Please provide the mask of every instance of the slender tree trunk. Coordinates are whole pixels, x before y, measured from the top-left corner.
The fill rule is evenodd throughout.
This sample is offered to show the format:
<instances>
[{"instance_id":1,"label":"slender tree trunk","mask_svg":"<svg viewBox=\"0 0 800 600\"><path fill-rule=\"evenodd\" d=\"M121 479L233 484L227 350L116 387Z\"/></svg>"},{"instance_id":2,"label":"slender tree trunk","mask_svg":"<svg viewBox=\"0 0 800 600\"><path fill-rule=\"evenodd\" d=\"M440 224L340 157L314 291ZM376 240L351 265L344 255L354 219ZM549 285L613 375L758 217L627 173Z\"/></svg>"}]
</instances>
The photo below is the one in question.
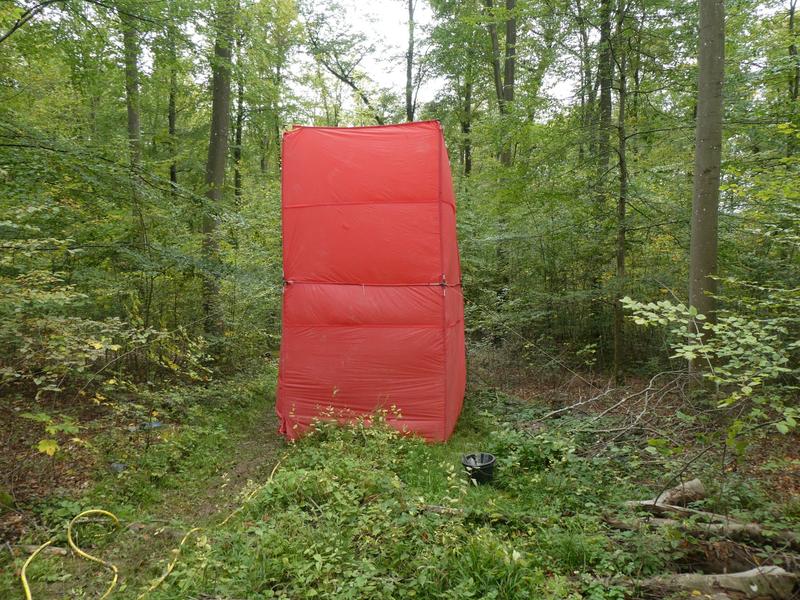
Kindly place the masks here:
<instances>
[{"instance_id":1,"label":"slender tree trunk","mask_svg":"<svg viewBox=\"0 0 800 600\"><path fill-rule=\"evenodd\" d=\"M598 62L598 71L600 92L599 105L599 123L597 135L598 141L597 147L598 155L597 190L597 200L598 210L601 214L606 201L606 184L610 163L610 134L612 118L612 78L613 80L611 37L611 0L601 0L600 31L600 40Z\"/></svg>"},{"instance_id":2,"label":"slender tree trunk","mask_svg":"<svg viewBox=\"0 0 800 600\"><path fill-rule=\"evenodd\" d=\"M139 70L138 71L139 48L138 35L130 17L123 15L120 16L123 38L124 63L127 118L127 127L131 167L136 168L140 167L142 150L141 142L140 117Z\"/></svg>"},{"instance_id":3,"label":"slender tree trunk","mask_svg":"<svg viewBox=\"0 0 800 600\"><path fill-rule=\"evenodd\" d=\"M796 14L797 0L791 0L789 10L788 29L789 27L790 45L788 51L793 68L790 74L789 87L789 98L792 103L797 102L800 92L800 59L798 59L798 50L796 40L797 35L796 28Z\"/></svg>"},{"instance_id":4,"label":"slender tree trunk","mask_svg":"<svg viewBox=\"0 0 800 600\"><path fill-rule=\"evenodd\" d=\"M415 0L407 0L408 14L408 46L406 56L406 86L405 90L406 112L406 119L409 123L414 120L415 108L413 94L413 68L415 37L415 24L414 20Z\"/></svg>"},{"instance_id":5,"label":"slender tree trunk","mask_svg":"<svg viewBox=\"0 0 800 600\"><path fill-rule=\"evenodd\" d=\"M243 75L240 68L237 84L237 98L234 137L233 159L234 169L234 194L237 204L240 202L242 194L242 176L241 171L242 149L242 141L244 114L244 88Z\"/></svg>"},{"instance_id":6,"label":"slender tree trunk","mask_svg":"<svg viewBox=\"0 0 800 600\"><path fill-rule=\"evenodd\" d=\"M492 62L492 66L493 80L498 107L501 113L505 112L504 92L500 59L500 51L498 34L493 12L493 0L484 0L484 4L486 8L487 22L487 28L489 33Z\"/></svg>"},{"instance_id":7,"label":"slender tree trunk","mask_svg":"<svg viewBox=\"0 0 800 600\"><path fill-rule=\"evenodd\" d=\"M605 239L606 227L608 223L607 212L610 190L609 179L610 165L612 114L612 86L613 82L611 20L612 5L610 0L600 0L600 34L597 63L597 85L599 89L599 99L595 118L592 122L598 124L595 132L596 172L594 182L594 199L593 212L596 242L600 250L610 242ZM591 336L596 339L605 356L608 351L608 334L613 332L613 323L610 329L607 325L607 302L608 298L602 290L600 275L605 264L604 256L598 252L590 260L590 287L592 294L589 307Z\"/></svg>"},{"instance_id":8,"label":"slender tree trunk","mask_svg":"<svg viewBox=\"0 0 800 600\"><path fill-rule=\"evenodd\" d=\"M216 25L216 37L212 62L212 111L205 181L207 204L203 217L202 227L203 239L203 257L206 263L203 281L203 307L205 331L208 336L219 336L222 332L222 323L219 298L219 268L218 245L216 238L216 213L222 200L228 147L230 111L231 47L231 34L232 6L225 0L220 0L217 6Z\"/></svg>"},{"instance_id":9,"label":"slender tree trunk","mask_svg":"<svg viewBox=\"0 0 800 600\"><path fill-rule=\"evenodd\" d=\"M471 132L472 110L472 91L473 85L472 81L468 79L465 83L464 90L464 106L461 124L461 128L463 139L463 172L464 176L469 177L472 169L472 155Z\"/></svg>"},{"instance_id":10,"label":"slender tree trunk","mask_svg":"<svg viewBox=\"0 0 800 600\"><path fill-rule=\"evenodd\" d=\"M790 105L789 112L793 120L797 125L796 119L800 108L798 105L798 98L800 95L800 60L796 40L798 34L796 30L796 14L797 0L791 0L789 8L788 21L788 26L790 42L788 53L793 67L789 79L789 99ZM795 154L798 142L797 136L788 136L787 149L787 153L790 157Z\"/></svg>"},{"instance_id":11,"label":"slender tree trunk","mask_svg":"<svg viewBox=\"0 0 800 600\"><path fill-rule=\"evenodd\" d=\"M625 360L624 353L625 346L624 333L624 315L621 301L624 291L626 268L626 217L628 190L627 137L625 124L627 103L627 53L624 41L624 8L620 2L617 25L617 34L620 41L617 52L618 76L619 81L618 94L618 144L619 166L619 192L617 206L616 272L616 278L613 301L613 366L615 381L620 385L624 383Z\"/></svg>"},{"instance_id":12,"label":"slender tree trunk","mask_svg":"<svg viewBox=\"0 0 800 600\"><path fill-rule=\"evenodd\" d=\"M698 80L696 140L691 230L689 295L690 305L710 319L714 319L716 289L718 218L722 136L725 21L723 0L699 0L699 23Z\"/></svg>"},{"instance_id":13,"label":"slender tree trunk","mask_svg":"<svg viewBox=\"0 0 800 600\"><path fill-rule=\"evenodd\" d=\"M268 136L265 133L262 137L261 142L260 170L262 174L266 174L268 170L269 140Z\"/></svg>"},{"instance_id":14,"label":"slender tree trunk","mask_svg":"<svg viewBox=\"0 0 800 600\"><path fill-rule=\"evenodd\" d=\"M170 38L169 42L170 48L170 63L168 109L168 129L169 145L171 156L171 161L169 167L169 178L173 196L176 194L178 181L177 174L177 94L177 53L174 32L170 27Z\"/></svg>"},{"instance_id":15,"label":"slender tree trunk","mask_svg":"<svg viewBox=\"0 0 800 600\"><path fill-rule=\"evenodd\" d=\"M579 148L579 154L580 162L583 163L585 141L593 136L592 127L595 98L593 82L591 59L591 50L587 22L581 0L576 0L576 18L579 31L581 66L581 82L580 97L582 133ZM588 154L592 154L592 144L588 143Z\"/></svg>"},{"instance_id":16,"label":"slender tree trunk","mask_svg":"<svg viewBox=\"0 0 800 600\"><path fill-rule=\"evenodd\" d=\"M140 118L140 76L138 67L139 53L139 39L132 17L120 14L120 20L123 38L123 46L128 140L131 174L131 194L133 218L136 223L134 237L138 250L143 254L149 251L148 233L144 211L139 194L137 177L141 167L142 148ZM142 316L144 328L150 326L150 310L153 293L154 277L143 272L139 289L139 294L142 304Z\"/></svg>"},{"instance_id":17,"label":"slender tree trunk","mask_svg":"<svg viewBox=\"0 0 800 600\"><path fill-rule=\"evenodd\" d=\"M507 105L513 104L515 93L515 85L517 30L517 20L515 14L516 0L506 0L506 9L507 13L505 37L504 75L503 82L503 99Z\"/></svg>"},{"instance_id":18,"label":"slender tree trunk","mask_svg":"<svg viewBox=\"0 0 800 600\"><path fill-rule=\"evenodd\" d=\"M517 22L515 14L516 0L506 0L506 8L507 14L505 26L504 72L503 77L503 104L507 113L510 110L514 100L515 92L516 50L516 46ZM512 145L506 141L500 156L501 162L504 166L511 166L513 158L513 152Z\"/></svg>"}]
</instances>

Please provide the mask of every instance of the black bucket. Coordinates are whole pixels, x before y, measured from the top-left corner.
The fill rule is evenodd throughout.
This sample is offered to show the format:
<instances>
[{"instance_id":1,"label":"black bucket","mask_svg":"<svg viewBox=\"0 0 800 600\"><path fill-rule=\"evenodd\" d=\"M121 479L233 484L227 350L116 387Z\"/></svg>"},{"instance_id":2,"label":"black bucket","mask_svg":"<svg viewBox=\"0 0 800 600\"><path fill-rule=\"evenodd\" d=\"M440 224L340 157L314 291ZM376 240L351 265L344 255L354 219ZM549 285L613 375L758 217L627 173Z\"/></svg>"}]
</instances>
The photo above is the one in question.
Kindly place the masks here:
<instances>
[{"instance_id":1,"label":"black bucket","mask_svg":"<svg viewBox=\"0 0 800 600\"><path fill-rule=\"evenodd\" d=\"M487 453L479 452L464 455L462 458L462 464L465 468L470 478L479 484L487 483L493 480L494 470L496 460L494 455Z\"/></svg>"}]
</instances>

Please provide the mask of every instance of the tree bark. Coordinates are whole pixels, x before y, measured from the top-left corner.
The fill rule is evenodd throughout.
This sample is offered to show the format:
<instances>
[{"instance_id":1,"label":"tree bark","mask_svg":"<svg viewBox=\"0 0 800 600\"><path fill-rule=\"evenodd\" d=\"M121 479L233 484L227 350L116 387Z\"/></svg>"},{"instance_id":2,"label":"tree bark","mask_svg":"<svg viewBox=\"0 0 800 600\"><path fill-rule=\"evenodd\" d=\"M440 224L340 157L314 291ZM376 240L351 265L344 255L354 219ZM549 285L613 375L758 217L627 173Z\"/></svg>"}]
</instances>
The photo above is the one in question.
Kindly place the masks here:
<instances>
[{"instance_id":1,"label":"tree bark","mask_svg":"<svg viewBox=\"0 0 800 600\"><path fill-rule=\"evenodd\" d=\"M174 28L170 26L168 35L169 39L170 63L168 109L168 129L169 145L171 156L171 161L169 167L169 177L173 198L177 191L177 140L176 136L177 132L177 54Z\"/></svg>"},{"instance_id":2,"label":"tree bark","mask_svg":"<svg viewBox=\"0 0 800 600\"><path fill-rule=\"evenodd\" d=\"M220 0L217 6L215 41L212 63L212 111L205 181L207 204L204 212L202 225L203 241L203 257L206 264L203 280L203 301L204 329L208 336L219 336L222 332L222 322L219 304L219 268L218 245L216 238L216 212L222 200L227 157L230 113L231 45L231 34L232 6L225 0Z\"/></svg>"},{"instance_id":3,"label":"tree bark","mask_svg":"<svg viewBox=\"0 0 800 600\"><path fill-rule=\"evenodd\" d=\"M580 91L581 123L583 130L579 147L579 158L583 163L585 139L591 140L594 121L596 95L593 80L591 56L591 48L589 38L588 23L581 0L576 0L576 19L579 32L581 64L581 87ZM589 140L588 147L588 155L593 154L593 143Z\"/></svg>"},{"instance_id":4,"label":"tree bark","mask_svg":"<svg viewBox=\"0 0 800 600\"><path fill-rule=\"evenodd\" d=\"M493 0L484 0L484 5L486 9L487 27L489 33L491 48L493 80L500 113L506 114L514 100L515 90L517 23L515 12L516 0L506 0L505 5L506 12L505 29L505 39L502 70L501 69L499 38L493 12L494 5ZM505 166L510 166L512 162L512 147L505 143L500 152L500 162Z\"/></svg>"},{"instance_id":5,"label":"tree bark","mask_svg":"<svg viewBox=\"0 0 800 600\"><path fill-rule=\"evenodd\" d=\"M506 8L507 14L505 26L505 50L504 63L503 96L504 102L508 105L514 101L515 91L516 55L517 22L515 14L516 0L506 0Z\"/></svg>"},{"instance_id":6,"label":"tree bark","mask_svg":"<svg viewBox=\"0 0 800 600\"><path fill-rule=\"evenodd\" d=\"M411 123L414 120L415 110L413 91L413 66L415 38L415 24L414 20L415 0L407 0L408 14L408 44L406 58L406 86L405 91L406 113L406 120Z\"/></svg>"},{"instance_id":7,"label":"tree bark","mask_svg":"<svg viewBox=\"0 0 800 600\"><path fill-rule=\"evenodd\" d=\"M719 191L721 162L724 60L725 25L724 0L699 0L699 25L698 78L696 137L691 229L689 303L710 320L714 319L715 303L717 263Z\"/></svg>"},{"instance_id":8,"label":"tree bark","mask_svg":"<svg viewBox=\"0 0 800 600\"><path fill-rule=\"evenodd\" d=\"M798 59L798 51L796 41L797 32L795 28L797 0L791 0L789 10L788 26L790 38L790 45L788 50L793 66L792 72L790 73L789 88L789 96L792 103L796 102L800 93L800 59Z\"/></svg>"},{"instance_id":9,"label":"tree bark","mask_svg":"<svg viewBox=\"0 0 800 600\"><path fill-rule=\"evenodd\" d=\"M627 145L627 137L625 124L627 95L627 55L623 38L624 8L620 2L617 21L617 35L621 42L618 46L617 57L619 86L618 91L618 143L619 165L619 192L617 206L616 272L616 278L613 302L613 367L616 383L620 385L624 383L624 315L621 299L624 291L626 260L626 217L628 190Z\"/></svg>"},{"instance_id":10,"label":"tree bark","mask_svg":"<svg viewBox=\"0 0 800 600\"><path fill-rule=\"evenodd\" d=\"M517 21L515 14L516 0L506 0L505 44L504 55L503 98L503 104L507 113L510 110L514 100L515 94L516 48ZM502 150L500 158L503 165L509 167L512 163L512 145L506 141Z\"/></svg>"},{"instance_id":11,"label":"tree bark","mask_svg":"<svg viewBox=\"0 0 800 600\"><path fill-rule=\"evenodd\" d=\"M241 72L241 55L237 56L239 67L239 71L237 83L237 98L234 134L233 160L234 170L234 197L239 204L242 194L242 176L241 171L243 126L244 116L244 76Z\"/></svg>"},{"instance_id":12,"label":"tree bark","mask_svg":"<svg viewBox=\"0 0 800 600\"><path fill-rule=\"evenodd\" d=\"M601 17L598 63L598 72L600 92L599 103L599 121L597 135L598 166L597 177L597 206L600 214L606 202L606 181L610 164L610 134L612 118L612 81L613 75L612 64L611 31L611 0L601 0Z\"/></svg>"},{"instance_id":13,"label":"tree bark","mask_svg":"<svg viewBox=\"0 0 800 600\"><path fill-rule=\"evenodd\" d=\"M472 111L472 92L473 84L471 80L466 80L464 87L464 104L463 113L461 121L461 128L463 139L463 173L465 177L469 177L472 169L472 154L471 133Z\"/></svg>"},{"instance_id":14,"label":"tree bark","mask_svg":"<svg viewBox=\"0 0 800 600\"><path fill-rule=\"evenodd\" d=\"M131 168L137 169L140 165L142 152L140 126L140 105L138 61L139 57L139 48L138 35L130 17L120 14L120 18L123 40L126 103L127 115L127 128Z\"/></svg>"},{"instance_id":15,"label":"tree bark","mask_svg":"<svg viewBox=\"0 0 800 600\"><path fill-rule=\"evenodd\" d=\"M148 252L149 246L146 220L139 193L137 177L141 167L142 148L140 118L140 76L138 67L139 53L139 40L133 19L125 13L119 14L123 40L123 46L127 124L127 131L131 173L131 195L133 219L135 223L133 235L137 248L143 255ZM150 311L153 295L154 277L142 270L138 293L142 304L142 320L145 328L150 326Z\"/></svg>"},{"instance_id":16,"label":"tree bark","mask_svg":"<svg viewBox=\"0 0 800 600\"><path fill-rule=\"evenodd\" d=\"M504 90L500 60L500 54L499 41L496 23L494 22L493 7L493 0L484 0L484 4L486 8L486 13L488 18L487 27L489 33L492 62L493 83L494 83L496 97L498 104L498 108L501 113L505 113Z\"/></svg>"},{"instance_id":17,"label":"tree bark","mask_svg":"<svg viewBox=\"0 0 800 600\"><path fill-rule=\"evenodd\" d=\"M797 36L796 25L796 14L797 0L791 0L789 8L788 19L788 26L790 42L788 53L793 67L789 79L789 99L790 105L789 112L795 124L799 109L798 105L798 100L800 93L800 60L796 40ZM796 136L790 135L787 142L787 155L792 156L795 154L798 142Z\"/></svg>"}]
</instances>

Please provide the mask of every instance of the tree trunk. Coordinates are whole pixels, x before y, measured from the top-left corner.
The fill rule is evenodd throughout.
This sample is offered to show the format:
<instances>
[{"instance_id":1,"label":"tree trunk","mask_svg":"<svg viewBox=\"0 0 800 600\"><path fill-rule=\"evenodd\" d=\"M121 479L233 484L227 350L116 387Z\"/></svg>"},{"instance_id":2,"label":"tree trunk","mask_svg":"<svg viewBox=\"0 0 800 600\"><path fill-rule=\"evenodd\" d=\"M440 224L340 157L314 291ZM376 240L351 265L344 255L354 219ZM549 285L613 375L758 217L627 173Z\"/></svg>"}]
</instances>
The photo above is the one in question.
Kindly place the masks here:
<instances>
[{"instance_id":1,"label":"tree trunk","mask_svg":"<svg viewBox=\"0 0 800 600\"><path fill-rule=\"evenodd\" d=\"M219 303L219 268L218 245L215 234L216 226L216 212L222 200L228 146L230 101L231 57L231 30L232 8L226 0L220 0L217 6L216 25L216 37L212 62L212 111L205 181L207 205L204 211L202 226L205 269L203 281L203 306L205 333L210 336L219 336L222 332L222 322Z\"/></svg>"},{"instance_id":2,"label":"tree trunk","mask_svg":"<svg viewBox=\"0 0 800 600\"><path fill-rule=\"evenodd\" d=\"M506 0L506 9L507 13L505 27L505 38L504 69L502 93L505 112L509 111L514 100L515 92L516 46L516 42L517 24L514 12L516 5L516 0ZM506 141L502 150L500 158L503 165L509 167L512 163L512 145Z\"/></svg>"},{"instance_id":3,"label":"tree trunk","mask_svg":"<svg viewBox=\"0 0 800 600\"><path fill-rule=\"evenodd\" d=\"M601 213L607 198L605 182L608 174L610 162L610 135L612 116L612 80L613 76L612 65L611 30L611 0L601 0L601 16L598 66L599 88L600 86L598 141L597 147L598 155L597 190L597 198L598 212Z\"/></svg>"},{"instance_id":4,"label":"tree trunk","mask_svg":"<svg viewBox=\"0 0 800 600\"><path fill-rule=\"evenodd\" d=\"M580 92L581 122L583 133L579 147L579 154L580 162L583 163L585 140L591 137L590 133L593 127L595 97L592 72L591 53L587 20L580 0L576 0L576 18L579 31L581 66L581 87ZM589 141L588 148L589 156L593 151L593 144Z\"/></svg>"},{"instance_id":5,"label":"tree trunk","mask_svg":"<svg viewBox=\"0 0 800 600\"><path fill-rule=\"evenodd\" d=\"M790 73L789 90L790 99L793 103L797 101L800 93L800 61L798 58L798 51L796 41L797 32L795 28L797 0L791 0L789 10L789 25L790 45L788 50L793 66L792 72Z\"/></svg>"},{"instance_id":6,"label":"tree trunk","mask_svg":"<svg viewBox=\"0 0 800 600\"><path fill-rule=\"evenodd\" d=\"M796 26L796 14L797 0L791 0L789 9L788 20L788 25L790 44L788 50L791 63L793 66L789 79L789 97L790 105L789 112L796 125L796 118L800 107L798 107L798 98L800 94L800 59L796 42L797 35ZM798 143L797 136L788 136L787 149L787 154L790 156L794 155Z\"/></svg>"},{"instance_id":7,"label":"tree trunk","mask_svg":"<svg viewBox=\"0 0 800 600\"><path fill-rule=\"evenodd\" d=\"M505 41L504 73L503 84L503 99L508 106L514 101L515 89L516 54L517 21L515 14L516 0L506 0L506 12L507 10Z\"/></svg>"},{"instance_id":8,"label":"tree trunk","mask_svg":"<svg viewBox=\"0 0 800 600\"><path fill-rule=\"evenodd\" d=\"M127 117L127 128L131 168L137 169L140 165L142 150L141 144L140 121L139 76L138 64L139 54L138 36L131 18L125 15L120 15L123 38L125 82Z\"/></svg>"},{"instance_id":9,"label":"tree trunk","mask_svg":"<svg viewBox=\"0 0 800 600\"><path fill-rule=\"evenodd\" d=\"M261 140L261 154L259 166L262 174L266 174L268 170L269 141L268 135L264 134Z\"/></svg>"},{"instance_id":10,"label":"tree trunk","mask_svg":"<svg viewBox=\"0 0 800 600\"><path fill-rule=\"evenodd\" d=\"M146 222L139 194L137 177L141 167L142 147L140 121L140 98L138 61L139 57L139 44L138 35L132 18L123 14L119 14L123 38L123 45L127 122L127 129L131 174L131 195L133 219L135 223L133 237L139 251L143 254L147 252L149 247ZM138 292L141 300L143 324L145 328L150 326L150 310L153 294L154 277L142 271Z\"/></svg>"},{"instance_id":11,"label":"tree trunk","mask_svg":"<svg viewBox=\"0 0 800 600\"><path fill-rule=\"evenodd\" d=\"M415 26L414 18L415 4L415 0L407 0L408 12L408 45L406 57L406 86L405 90L406 112L406 120L411 123L414 119L415 110L413 94L413 70L414 50L415 38L414 40Z\"/></svg>"},{"instance_id":12,"label":"tree trunk","mask_svg":"<svg viewBox=\"0 0 800 600\"><path fill-rule=\"evenodd\" d=\"M624 383L624 315L621 299L624 291L626 260L626 215L628 191L627 140L625 123L627 96L627 56L623 38L624 8L620 2L617 23L617 35L621 42L617 54L618 76L619 80L618 95L618 128L619 180L619 192L617 206L616 272L616 279L613 300L613 370L616 383L620 385Z\"/></svg>"},{"instance_id":13,"label":"tree trunk","mask_svg":"<svg viewBox=\"0 0 800 600\"><path fill-rule=\"evenodd\" d=\"M234 134L233 160L234 168L234 196L238 205L242 195L242 177L241 170L242 148L242 140L244 113L244 76L241 72L241 65L237 83L237 97L236 112Z\"/></svg>"},{"instance_id":14,"label":"tree trunk","mask_svg":"<svg viewBox=\"0 0 800 600\"><path fill-rule=\"evenodd\" d=\"M710 319L714 318L716 284L714 277L717 272L717 240L722 133L725 23L724 0L699 0L699 35L696 140L691 230L689 295L690 305Z\"/></svg>"},{"instance_id":15,"label":"tree trunk","mask_svg":"<svg viewBox=\"0 0 800 600\"><path fill-rule=\"evenodd\" d=\"M170 27L169 35L170 57L170 73L169 86L168 109L168 127L169 145L171 156L171 161L169 167L169 178L173 196L176 194L177 188L177 140L176 136L177 130L177 53L175 45L175 34L172 27Z\"/></svg>"},{"instance_id":16,"label":"tree trunk","mask_svg":"<svg viewBox=\"0 0 800 600\"><path fill-rule=\"evenodd\" d=\"M492 62L493 79L498 107L501 113L505 113L505 108L503 84L500 60L500 53L499 42L496 23L494 22L493 5L493 0L484 0L484 4L486 8L486 14L488 19L487 26L490 38L490 43Z\"/></svg>"},{"instance_id":17,"label":"tree trunk","mask_svg":"<svg viewBox=\"0 0 800 600\"><path fill-rule=\"evenodd\" d=\"M472 93L473 83L469 80L465 82L464 91L464 108L461 123L461 128L463 139L463 172L464 176L469 177L472 169L472 155L471 132L472 110Z\"/></svg>"}]
</instances>

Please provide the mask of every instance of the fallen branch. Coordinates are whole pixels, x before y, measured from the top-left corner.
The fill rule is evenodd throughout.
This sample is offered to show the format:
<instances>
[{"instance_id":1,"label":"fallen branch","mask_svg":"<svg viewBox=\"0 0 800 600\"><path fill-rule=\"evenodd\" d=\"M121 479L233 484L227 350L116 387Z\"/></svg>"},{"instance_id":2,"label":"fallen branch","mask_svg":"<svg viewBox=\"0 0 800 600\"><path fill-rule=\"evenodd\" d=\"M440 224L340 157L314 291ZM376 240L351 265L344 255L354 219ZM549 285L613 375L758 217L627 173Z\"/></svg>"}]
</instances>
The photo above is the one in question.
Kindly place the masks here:
<instances>
[{"instance_id":1,"label":"fallen branch","mask_svg":"<svg viewBox=\"0 0 800 600\"><path fill-rule=\"evenodd\" d=\"M44 554L50 554L66 556L68 554L68 550L66 548L50 546L47 546L40 551ZM23 544L17 544L13 546L14 549L18 549L28 554L33 553L38 547L37 545Z\"/></svg>"},{"instance_id":2,"label":"fallen branch","mask_svg":"<svg viewBox=\"0 0 800 600\"><path fill-rule=\"evenodd\" d=\"M652 504L680 505L684 506L689 503L706 498L706 491L704 485L699 479L696 478L664 491L652 500Z\"/></svg>"},{"instance_id":3,"label":"fallen branch","mask_svg":"<svg viewBox=\"0 0 800 600\"><path fill-rule=\"evenodd\" d=\"M719 540L711 541L694 539L682 542L680 548L684 554L678 561L682 566L681 571L699 571L705 573L728 573L744 571L758 567L771 566L779 566L792 573L800 573L800 555L788 552L776 551L767 551L740 543L728 540Z\"/></svg>"},{"instance_id":4,"label":"fallen branch","mask_svg":"<svg viewBox=\"0 0 800 600\"><path fill-rule=\"evenodd\" d=\"M763 598L771 598L775 600L784 600L792 597L794 588L798 581L798 576L776 566L765 566L738 573L706 575L702 574L675 574L655 577L638 582L641 587L649 591L666 592L688 592L694 595L703 594L733 593L737 596L750 599Z\"/></svg>"},{"instance_id":5,"label":"fallen branch","mask_svg":"<svg viewBox=\"0 0 800 600\"><path fill-rule=\"evenodd\" d=\"M703 520L707 522L739 522L737 520L725 515L675 505L658 503L653 505L652 500L634 501L625 502L625 506L632 509L639 509L644 510L656 516L663 517L668 517L671 515L679 515L685 517L695 517Z\"/></svg>"},{"instance_id":6,"label":"fallen branch","mask_svg":"<svg viewBox=\"0 0 800 600\"><path fill-rule=\"evenodd\" d=\"M800 536L790 530L770 531L756 523L742 523L730 520L723 522L699 523L685 522L668 518L651 518L644 520L626 521L617 519L606 515L603 520L615 529L638 531L644 526L656 527L671 527L692 536L701 538L717 536L739 541L750 541L765 544L781 543L795 550L800 550Z\"/></svg>"}]
</instances>

